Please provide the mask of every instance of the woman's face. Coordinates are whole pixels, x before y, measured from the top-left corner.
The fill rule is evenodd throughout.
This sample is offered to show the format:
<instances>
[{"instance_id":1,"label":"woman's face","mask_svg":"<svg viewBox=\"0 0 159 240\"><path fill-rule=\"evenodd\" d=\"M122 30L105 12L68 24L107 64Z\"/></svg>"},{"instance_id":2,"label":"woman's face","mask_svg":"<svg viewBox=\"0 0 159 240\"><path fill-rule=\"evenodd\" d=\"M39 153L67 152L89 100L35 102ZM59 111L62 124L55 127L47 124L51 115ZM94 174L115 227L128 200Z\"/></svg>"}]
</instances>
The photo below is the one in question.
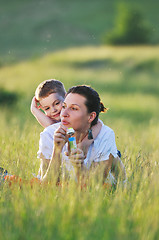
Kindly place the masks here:
<instances>
[{"instance_id":1,"label":"woman's face","mask_svg":"<svg viewBox=\"0 0 159 240\"><path fill-rule=\"evenodd\" d=\"M81 94L73 93L69 93L66 97L63 103L61 113L61 120L62 124L69 128L70 127L72 127L75 131L79 131L82 132L88 130L88 129L90 125L90 115L87 111L87 108L85 104L86 100L86 98L85 97L80 95Z\"/></svg>"}]
</instances>

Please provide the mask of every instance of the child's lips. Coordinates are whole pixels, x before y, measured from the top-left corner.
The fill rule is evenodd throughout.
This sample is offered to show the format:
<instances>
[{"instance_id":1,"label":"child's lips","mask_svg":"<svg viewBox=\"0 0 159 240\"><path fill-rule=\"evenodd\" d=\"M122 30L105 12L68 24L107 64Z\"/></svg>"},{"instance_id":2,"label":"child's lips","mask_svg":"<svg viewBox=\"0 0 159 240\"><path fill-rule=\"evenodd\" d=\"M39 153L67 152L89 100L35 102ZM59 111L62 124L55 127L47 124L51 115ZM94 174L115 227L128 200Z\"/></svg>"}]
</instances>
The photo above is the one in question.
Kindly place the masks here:
<instances>
[{"instance_id":1,"label":"child's lips","mask_svg":"<svg viewBox=\"0 0 159 240\"><path fill-rule=\"evenodd\" d=\"M55 118L60 116L60 113L58 113L52 116L51 117L51 118Z\"/></svg>"}]
</instances>

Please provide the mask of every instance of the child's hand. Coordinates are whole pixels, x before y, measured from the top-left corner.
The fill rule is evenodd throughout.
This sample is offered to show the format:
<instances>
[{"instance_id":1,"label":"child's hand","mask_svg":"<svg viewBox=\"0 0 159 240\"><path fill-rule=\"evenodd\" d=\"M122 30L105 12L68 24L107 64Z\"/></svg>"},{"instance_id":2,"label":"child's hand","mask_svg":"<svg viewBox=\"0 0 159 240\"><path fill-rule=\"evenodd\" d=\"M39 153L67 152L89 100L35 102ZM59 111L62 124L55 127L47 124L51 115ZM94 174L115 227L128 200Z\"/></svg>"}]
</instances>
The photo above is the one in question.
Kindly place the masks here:
<instances>
[{"instance_id":1,"label":"child's hand","mask_svg":"<svg viewBox=\"0 0 159 240\"><path fill-rule=\"evenodd\" d=\"M40 124L41 126L45 128L52 124L54 124L56 121L53 119L52 119L46 115L43 111L41 111L42 108L39 102L35 97L35 95L32 99L30 109L31 112Z\"/></svg>"},{"instance_id":2,"label":"child's hand","mask_svg":"<svg viewBox=\"0 0 159 240\"><path fill-rule=\"evenodd\" d=\"M34 113L35 109L39 109L39 106L37 105L38 101L36 100L35 95L32 99L31 104L31 108L30 108L32 113Z\"/></svg>"}]
</instances>

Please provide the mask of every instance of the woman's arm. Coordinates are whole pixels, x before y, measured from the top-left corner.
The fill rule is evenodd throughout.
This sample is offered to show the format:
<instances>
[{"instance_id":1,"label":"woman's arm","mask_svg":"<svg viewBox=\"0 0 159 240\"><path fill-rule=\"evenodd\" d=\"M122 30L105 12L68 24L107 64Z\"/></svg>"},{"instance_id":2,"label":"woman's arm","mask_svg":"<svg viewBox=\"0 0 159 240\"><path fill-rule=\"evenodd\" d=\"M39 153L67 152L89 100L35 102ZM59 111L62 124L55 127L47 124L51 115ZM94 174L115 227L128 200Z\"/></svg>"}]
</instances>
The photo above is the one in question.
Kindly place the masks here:
<instances>
[{"instance_id":1,"label":"woman's arm","mask_svg":"<svg viewBox=\"0 0 159 240\"><path fill-rule=\"evenodd\" d=\"M112 161L113 163L114 158L112 154L109 155L109 159L104 161L104 160L100 162L93 162L90 169L87 169L85 165L84 164L84 159L85 157L83 151L80 149L76 149L72 151L69 157L70 159L70 161L74 167L78 183L85 184L88 180L88 178L90 182L92 178L93 182L95 179L99 182L104 183L112 166Z\"/></svg>"},{"instance_id":2,"label":"woman's arm","mask_svg":"<svg viewBox=\"0 0 159 240\"><path fill-rule=\"evenodd\" d=\"M117 157L113 159L113 161L111 171L115 177L117 179L119 176L123 179L121 180L126 180L126 173L124 165L119 157L117 155Z\"/></svg>"},{"instance_id":3,"label":"woman's arm","mask_svg":"<svg viewBox=\"0 0 159 240\"><path fill-rule=\"evenodd\" d=\"M37 105L37 100L36 100L35 96L34 96L31 103L31 107L30 108L31 112L40 124L41 126L45 128L52 124L56 123L56 121L55 121L52 119L51 119L41 111Z\"/></svg>"},{"instance_id":4,"label":"woman's arm","mask_svg":"<svg viewBox=\"0 0 159 240\"><path fill-rule=\"evenodd\" d=\"M78 148L77 149L73 149L70 153L65 153L68 157L69 155L69 159L75 170L75 172L78 183L80 183L80 181L83 181L83 178L86 178L87 170L85 166L84 167L84 162L85 156L83 150L82 150Z\"/></svg>"},{"instance_id":5,"label":"woman's arm","mask_svg":"<svg viewBox=\"0 0 159 240\"><path fill-rule=\"evenodd\" d=\"M98 181L102 182L103 183L104 183L109 173L109 172L111 169L114 158L115 157L111 154L110 153L109 158L108 160L104 160L99 162L93 162L91 167L92 177L98 179Z\"/></svg>"},{"instance_id":6,"label":"woman's arm","mask_svg":"<svg viewBox=\"0 0 159 240\"><path fill-rule=\"evenodd\" d=\"M62 149L65 144L67 140L66 131L67 133L67 128L61 125L60 126L57 130L56 130L54 134L54 138L53 151L51 159L49 163L49 165L45 174L42 179L43 183L44 182L47 180L55 181L57 183L59 180L61 172L61 161L62 161L61 157Z\"/></svg>"},{"instance_id":7,"label":"woman's arm","mask_svg":"<svg viewBox=\"0 0 159 240\"><path fill-rule=\"evenodd\" d=\"M49 159L45 159L43 155L41 153L40 160L41 162L40 167L38 173L38 174L40 177L40 179L42 179L46 172L48 168L50 160Z\"/></svg>"},{"instance_id":8,"label":"woman's arm","mask_svg":"<svg viewBox=\"0 0 159 240\"><path fill-rule=\"evenodd\" d=\"M58 150L55 146L54 148L51 160L50 161L47 169L45 174L42 178L42 182L48 181L55 182L55 183L59 182L60 175L61 171L60 173L61 161L61 151L58 147Z\"/></svg>"}]
</instances>

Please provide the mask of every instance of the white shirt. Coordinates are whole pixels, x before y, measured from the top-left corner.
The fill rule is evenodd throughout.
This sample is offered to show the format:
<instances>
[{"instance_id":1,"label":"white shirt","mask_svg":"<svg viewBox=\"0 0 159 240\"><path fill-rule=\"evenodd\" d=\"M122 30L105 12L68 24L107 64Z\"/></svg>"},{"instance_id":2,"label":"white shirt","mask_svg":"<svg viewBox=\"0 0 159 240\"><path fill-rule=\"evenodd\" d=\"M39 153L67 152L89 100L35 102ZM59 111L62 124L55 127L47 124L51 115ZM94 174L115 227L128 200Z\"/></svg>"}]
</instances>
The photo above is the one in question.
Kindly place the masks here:
<instances>
[{"instance_id":1,"label":"white shirt","mask_svg":"<svg viewBox=\"0 0 159 240\"><path fill-rule=\"evenodd\" d=\"M115 141L115 135L113 130L107 126L102 123L102 127L99 133L88 149L87 156L84 161L85 166L89 169L93 161L96 162L104 161L109 159L109 155L111 154L115 157L117 157L117 149ZM39 159L42 155L45 159L51 159L53 148L53 139L55 130L60 126L60 122L55 124L51 125L44 129L44 131L40 134L39 149L38 153L37 154ZM69 161L69 159L64 153L67 149L67 145L66 143L62 151L62 159L63 163L65 162L66 167L68 171L72 171L73 167Z\"/></svg>"},{"instance_id":2,"label":"white shirt","mask_svg":"<svg viewBox=\"0 0 159 240\"><path fill-rule=\"evenodd\" d=\"M55 130L59 127L61 123L59 122L60 123L56 123L49 126L44 129L43 132L40 133L39 148L38 153L37 151L37 156L39 159L43 155L44 158L47 159L51 159L53 148L53 144L54 134Z\"/></svg>"}]
</instances>

